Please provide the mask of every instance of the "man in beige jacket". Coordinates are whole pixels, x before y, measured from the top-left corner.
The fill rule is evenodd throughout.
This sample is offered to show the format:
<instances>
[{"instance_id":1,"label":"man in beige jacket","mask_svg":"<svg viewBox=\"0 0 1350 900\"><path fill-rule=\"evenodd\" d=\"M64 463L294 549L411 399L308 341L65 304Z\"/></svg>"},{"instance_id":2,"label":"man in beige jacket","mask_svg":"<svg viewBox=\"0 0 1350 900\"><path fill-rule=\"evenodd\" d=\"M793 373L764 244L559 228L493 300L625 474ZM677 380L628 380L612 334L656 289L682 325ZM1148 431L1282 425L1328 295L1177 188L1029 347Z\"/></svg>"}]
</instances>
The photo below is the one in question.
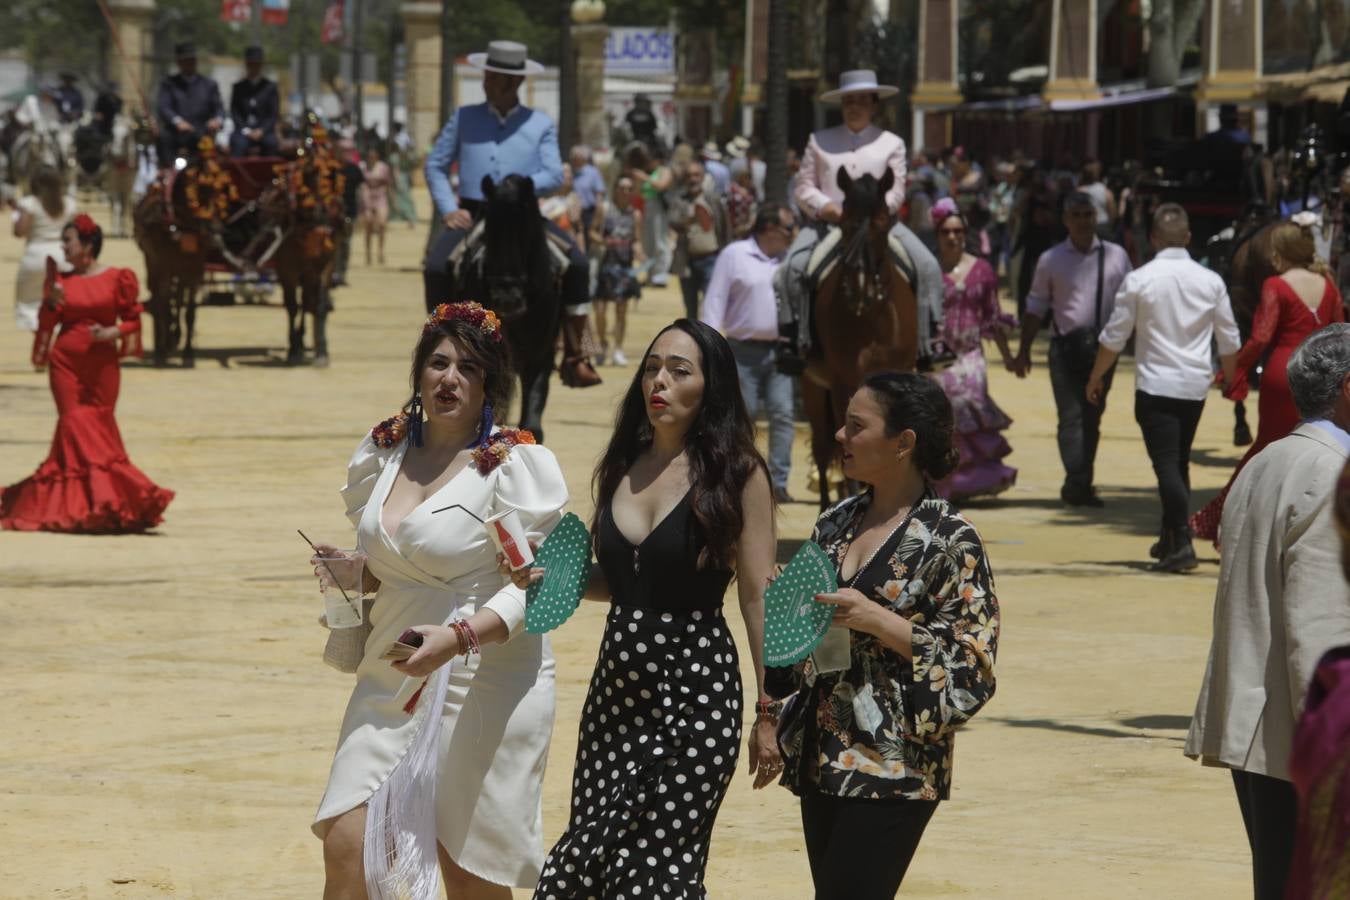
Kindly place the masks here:
<instances>
[{"instance_id":1,"label":"man in beige jacket","mask_svg":"<svg viewBox=\"0 0 1350 900\"><path fill-rule=\"evenodd\" d=\"M1331 324L1308 337L1290 359L1287 370L1293 397L1304 420L1294 431L1253 458L1235 480L1224 506L1220 529L1222 561L1214 611L1214 634L1207 668L1185 749L1187 756L1231 770L1253 857L1254 894L1257 900L1282 898L1294 844L1297 800L1287 769L1293 733L1313 670L1324 651L1350 641L1350 590L1342 577L1333 508L1336 480L1350 453L1350 324Z\"/></svg>"}]
</instances>

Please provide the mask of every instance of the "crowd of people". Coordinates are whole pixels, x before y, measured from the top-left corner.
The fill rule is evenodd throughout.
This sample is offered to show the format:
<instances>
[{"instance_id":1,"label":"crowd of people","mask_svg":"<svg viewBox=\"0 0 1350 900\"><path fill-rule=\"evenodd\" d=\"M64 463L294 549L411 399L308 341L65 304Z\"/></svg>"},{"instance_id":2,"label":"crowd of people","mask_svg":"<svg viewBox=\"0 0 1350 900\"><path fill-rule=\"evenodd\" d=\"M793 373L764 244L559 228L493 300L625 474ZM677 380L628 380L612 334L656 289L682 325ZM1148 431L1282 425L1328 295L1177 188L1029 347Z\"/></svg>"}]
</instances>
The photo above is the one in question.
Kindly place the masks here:
<instances>
[{"instance_id":1,"label":"crowd of people","mask_svg":"<svg viewBox=\"0 0 1350 900\"><path fill-rule=\"evenodd\" d=\"M791 170L787 203L766 196L764 152L752 139L665 148L639 138L599 166L590 147L572 147L564 165L551 119L519 102L522 80L540 69L519 43L498 40L468 60L483 70L486 101L454 111L423 167L434 208L422 277L429 316L416 339L407 400L358 442L342 494L359 554L318 543L315 574L372 598L350 668L357 676L313 830L323 840L327 899L431 894L439 877L455 896L509 897L511 887L534 888L536 897L701 896L715 819L740 757L744 714L739 654L749 652L756 700L747 751L756 789L776 782L800 799L801 835L818 899L894 897L931 818L951 793L954 733L993 697L1001 611L981 536L957 504L1011 488L1007 415L989 394L985 341L1020 380L1032 373L1035 337L1050 328L1048 367L1067 507L1102 507L1094 463L1117 359L1134 340L1136 420L1157 479L1162 511L1152 570L1172 574L1196 568L1195 535L1222 545L1213 647L1186 753L1231 770L1252 850L1257 898L1281 896L1296 857L1313 860L1295 875L1311 890L1338 871L1320 855L1328 837L1345 840L1341 800L1344 777L1333 735L1298 717L1305 707L1327 713L1335 681L1315 682L1322 653L1350 642L1350 594L1335 561L1348 535L1345 463L1350 451L1350 325L1311 221L1295 219L1273 226L1271 267L1248 336L1241 335L1224 280L1192 259L1187 210L1169 202L1152 209L1142 239L1129 225L1130 198L1109 185L1095 162L1043 179L1026 163L994 163L994 180L959 146L929 158L877 123L881 99L894 90L866 70L849 71L821 100L840 103L842 124L814 134ZM593 565L581 593L611 605L579 727L570 810L551 851L543 839L542 778L551 736L557 676L547 640L524 629L527 592L547 571L511 563L481 530L442 527L452 506L484 519L514 510L535 548L561 521L570 497L557 456L525 431L502 427L514 386L498 315L475 302L450 302L451 258L477 225L496 185L522 177L562 252L564 381L580 388L600 382L592 362L627 368L627 304L677 278L686 315L661 329L640 352L594 472ZM843 173L874 177L889 225L886 248L915 280L924 373L872 371L851 395L836 438L854 494L820 514L812 534L841 586L817 597L850 639L844 663L766 664L764 595L775 579L775 505L788 502L796 365L814 353L808 261L844 217ZM154 527L173 496L129 463L113 418L119 357L139 352L138 284L130 271L99 265L102 231L45 176L20 204L14 232L28 240L16 316L35 331L33 364L48 368L59 415L50 455L34 475L0 494L0 526L119 533ZM1260 435L1215 504L1190 509L1190 448L1211 386L1239 399L1261 362ZM404 166L345 137L349 216L366 223L366 263L379 258ZM179 70L161 96L162 162L225 115L217 91L197 75L191 46L179 45ZM236 136L242 152L270 151L260 53L251 53ZM746 632L739 646L720 610L733 578ZM754 443L759 414L769 421L767 459ZM1016 296L1020 320L1002 310L1000 285Z\"/></svg>"}]
</instances>

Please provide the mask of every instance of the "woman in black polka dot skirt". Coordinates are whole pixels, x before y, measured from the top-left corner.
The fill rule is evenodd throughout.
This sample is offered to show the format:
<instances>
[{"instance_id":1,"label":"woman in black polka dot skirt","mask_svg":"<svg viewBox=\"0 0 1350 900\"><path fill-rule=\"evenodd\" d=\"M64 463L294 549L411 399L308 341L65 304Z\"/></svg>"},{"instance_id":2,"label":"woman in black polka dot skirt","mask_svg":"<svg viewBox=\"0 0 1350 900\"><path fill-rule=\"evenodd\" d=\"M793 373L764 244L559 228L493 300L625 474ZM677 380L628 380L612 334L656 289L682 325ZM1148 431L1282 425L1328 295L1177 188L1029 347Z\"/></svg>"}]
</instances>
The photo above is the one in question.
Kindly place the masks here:
<instances>
[{"instance_id":1,"label":"woman in black polka dot skirt","mask_svg":"<svg viewBox=\"0 0 1350 900\"><path fill-rule=\"evenodd\" d=\"M682 319L662 331L650 347L620 409L615 434L595 473L597 511L591 527L599 566L588 594L612 597L612 606L582 715L568 828L548 855L535 898L701 898L713 823L735 768L740 743L743 705L737 649L721 613L722 598L734 574L762 702L750 739L750 770L760 788L782 770L775 739L776 718L762 689L763 591L774 562L775 536L771 494L765 465L753 442L753 426L742 400L734 358L725 340L707 325Z\"/></svg>"}]
</instances>

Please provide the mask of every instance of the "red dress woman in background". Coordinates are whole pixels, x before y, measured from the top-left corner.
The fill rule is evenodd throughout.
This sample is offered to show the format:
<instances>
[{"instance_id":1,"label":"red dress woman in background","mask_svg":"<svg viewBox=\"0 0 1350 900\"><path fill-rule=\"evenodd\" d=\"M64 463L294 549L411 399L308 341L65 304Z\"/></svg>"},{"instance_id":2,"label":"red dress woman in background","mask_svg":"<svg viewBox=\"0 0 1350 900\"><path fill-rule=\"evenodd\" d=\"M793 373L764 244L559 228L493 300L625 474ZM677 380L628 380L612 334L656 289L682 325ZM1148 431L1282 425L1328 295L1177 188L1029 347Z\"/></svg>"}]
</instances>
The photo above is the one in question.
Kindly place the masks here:
<instances>
[{"instance_id":1,"label":"red dress woman in background","mask_svg":"<svg viewBox=\"0 0 1350 900\"><path fill-rule=\"evenodd\" d=\"M1269 352L1262 374L1259 392L1259 427L1256 439L1239 463L1220 495L1191 517L1190 526L1196 537L1217 541L1218 524L1229 488L1247 461L1271 443L1290 434L1301 420L1288 383L1287 365L1295 349L1311 333L1331 323L1345 321L1340 293L1317 259L1311 236L1293 222L1280 223L1271 238L1276 257L1275 268L1282 274L1268 278L1263 285L1260 303L1254 315L1251 336L1238 353L1237 369L1240 374L1235 384L1224 392L1229 399L1242 399L1246 394L1246 373ZM1305 284L1314 283L1313 276L1320 276L1323 282L1321 296L1315 310L1298 292L1286 276L1291 273Z\"/></svg>"},{"instance_id":2,"label":"red dress woman in background","mask_svg":"<svg viewBox=\"0 0 1350 900\"><path fill-rule=\"evenodd\" d=\"M74 271L49 280L48 297L42 305L31 357L36 368L47 367L59 418L48 457L29 478L3 489L0 499L0 528L87 533L141 532L158 524L174 492L158 487L129 461L113 414L120 383L120 357L141 353L137 278L131 270L98 265L97 259L102 243L102 232L89 216L79 214L62 230L62 247ZM52 335L58 324L61 328L53 344Z\"/></svg>"}]
</instances>

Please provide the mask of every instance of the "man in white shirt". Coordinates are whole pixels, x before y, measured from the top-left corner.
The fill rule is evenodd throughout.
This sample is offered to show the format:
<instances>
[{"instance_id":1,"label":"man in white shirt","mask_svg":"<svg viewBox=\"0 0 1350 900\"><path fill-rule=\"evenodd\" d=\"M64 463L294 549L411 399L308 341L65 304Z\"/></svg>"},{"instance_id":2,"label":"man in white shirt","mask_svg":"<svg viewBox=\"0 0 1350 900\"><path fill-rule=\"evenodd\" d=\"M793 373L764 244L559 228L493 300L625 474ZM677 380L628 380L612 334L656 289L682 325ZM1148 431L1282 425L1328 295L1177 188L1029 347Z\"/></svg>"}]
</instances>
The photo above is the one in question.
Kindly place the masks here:
<instances>
[{"instance_id":1,"label":"man in white shirt","mask_svg":"<svg viewBox=\"0 0 1350 900\"><path fill-rule=\"evenodd\" d=\"M1161 205L1154 214L1150 241L1158 252L1153 261L1126 276L1116 297L1114 311L1100 335L1098 353L1087 387L1088 400L1096 405L1102 401L1105 374L1111 369L1133 331L1136 335L1136 380L1135 415L1157 478L1163 507L1161 538L1150 553L1158 560L1151 567L1153 571L1182 572L1195 568L1197 562L1187 523L1190 511L1189 453L1212 379L1210 339L1217 341L1226 384L1234 382L1236 354L1242 345L1222 278L1192 260L1186 248L1190 238L1188 216L1180 205L1169 203Z\"/></svg>"},{"instance_id":2,"label":"man in white shirt","mask_svg":"<svg viewBox=\"0 0 1350 900\"><path fill-rule=\"evenodd\" d=\"M777 303L773 287L773 276L795 234L795 218L785 205L769 201L760 206L749 237L726 245L718 254L702 304L701 320L725 335L736 359L742 395L753 420L765 406L769 422L769 473L777 503L792 502L787 487L793 436L793 377L777 371L775 351L779 336Z\"/></svg>"}]
</instances>

